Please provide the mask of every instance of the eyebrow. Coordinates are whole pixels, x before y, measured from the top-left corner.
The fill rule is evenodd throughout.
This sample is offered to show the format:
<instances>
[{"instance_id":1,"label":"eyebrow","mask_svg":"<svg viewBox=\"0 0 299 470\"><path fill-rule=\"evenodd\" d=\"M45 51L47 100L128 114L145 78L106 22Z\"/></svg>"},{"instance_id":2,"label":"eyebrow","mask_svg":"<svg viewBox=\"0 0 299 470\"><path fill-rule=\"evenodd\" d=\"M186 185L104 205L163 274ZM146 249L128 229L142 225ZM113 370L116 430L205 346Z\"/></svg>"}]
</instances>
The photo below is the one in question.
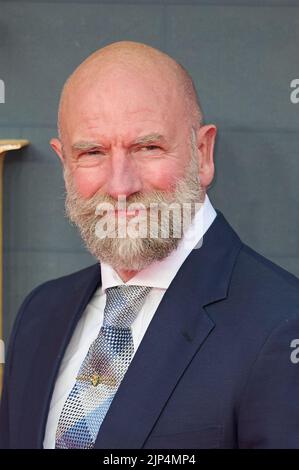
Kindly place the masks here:
<instances>
[{"instance_id":1,"label":"eyebrow","mask_svg":"<svg viewBox=\"0 0 299 470\"><path fill-rule=\"evenodd\" d=\"M165 140L163 136L161 134L157 133L152 133L147 135L141 136L134 140L131 144L132 145L144 145L155 142L159 141L163 141ZM105 148L105 146L95 141L78 141L73 144L72 147L75 150L87 150L93 148L97 148L101 149Z\"/></svg>"},{"instance_id":2,"label":"eyebrow","mask_svg":"<svg viewBox=\"0 0 299 470\"><path fill-rule=\"evenodd\" d=\"M92 148L103 148L105 147L101 144L97 142L93 141L77 141L79 142L75 142L72 146L73 149L78 150L86 150Z\"/></svg>"},{"instance_id":3,"label":"eyebrow","mask_svg":"<svg viewBox=\"0 0 299 470\"><path fill-rule=\"evenodd\" d=\"M143 145L154 142L160 141L164 141L164 139L162 135L158 133L154 133L150 134L143 136L140 137L135 140L134 139L133 145Z\"/></svg>"}]
</instances>

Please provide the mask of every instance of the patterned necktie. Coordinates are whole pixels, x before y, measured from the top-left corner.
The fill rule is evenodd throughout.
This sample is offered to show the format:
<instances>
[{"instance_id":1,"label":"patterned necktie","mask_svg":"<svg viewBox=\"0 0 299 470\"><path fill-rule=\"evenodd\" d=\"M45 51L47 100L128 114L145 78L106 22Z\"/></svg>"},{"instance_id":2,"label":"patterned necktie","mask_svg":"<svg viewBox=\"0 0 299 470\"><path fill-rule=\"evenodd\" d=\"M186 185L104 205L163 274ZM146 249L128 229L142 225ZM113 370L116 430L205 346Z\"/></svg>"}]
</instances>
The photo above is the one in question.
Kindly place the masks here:
<instances>
[{"instance_id":1,"label":"patterned necktie","mask_svg":"<svg viewBox=\"0 0 299 470\"><path fill-rule=\"evenodd\" d=\"M132 286L123 285L106 289L107 298L104 313L104 321L97 337L91 345L78 373L75 384L66 401L60 416L56 434L56 448L79 448L84 449L93 448L98 432L118 388L130 363L134 350L131 328L132 324L143 304L147 295L151 288L144 286Z\"/></svg>"}]
</instances>

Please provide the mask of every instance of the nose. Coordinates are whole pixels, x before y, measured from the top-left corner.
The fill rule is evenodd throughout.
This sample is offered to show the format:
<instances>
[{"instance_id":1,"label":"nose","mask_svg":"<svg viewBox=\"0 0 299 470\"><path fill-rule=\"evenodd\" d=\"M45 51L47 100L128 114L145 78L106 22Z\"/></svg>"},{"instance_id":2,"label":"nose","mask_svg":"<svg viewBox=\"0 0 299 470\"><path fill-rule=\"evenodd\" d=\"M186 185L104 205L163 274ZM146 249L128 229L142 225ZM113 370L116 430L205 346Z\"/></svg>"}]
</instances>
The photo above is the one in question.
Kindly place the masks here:
<instances>
[{"instance_id":1,"label":"nose","mask_svg":"<svg viewBox=\"0 0 299 470\"><path fill-rule=\"evenodd\" d=\"M109 173L110 171L109 179L106 186L106 193L115 199L118 199L119 196L123 196L128 197L142 189L142 182L138 171L135 164L130 157L123 151L118 150L111 155Z\"/></svg>"}]
</instances>

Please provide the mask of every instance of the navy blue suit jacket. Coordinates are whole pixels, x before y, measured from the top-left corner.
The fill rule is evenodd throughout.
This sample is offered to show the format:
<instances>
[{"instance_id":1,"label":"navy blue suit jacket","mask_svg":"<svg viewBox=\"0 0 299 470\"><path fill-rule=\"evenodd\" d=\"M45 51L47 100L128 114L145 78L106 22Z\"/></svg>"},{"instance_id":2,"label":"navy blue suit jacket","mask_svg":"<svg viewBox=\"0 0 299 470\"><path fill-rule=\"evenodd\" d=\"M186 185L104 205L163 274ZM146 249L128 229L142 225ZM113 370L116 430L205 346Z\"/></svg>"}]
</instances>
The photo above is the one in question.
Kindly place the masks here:
<instances>
[{"instance_id":1,"label":"navy blue suit jacket","mask_svg":"<svg viewBox=\"0 0 299 470\"><path fill-rule=\"evenodd\" d=\"M299 336L299 280L264 258L242 243L218 210L217 217L204 237L203 246L189 255L166 292L117 392L98 434L95 447L109 449L122 448L299 448L299 365L290 343ZM0 416L0 448L42 448L50 400L62 357L76 325L89 300L101 282L99 263L78 272L47 282L33 290L23 302L12 333L5 371L5 379Z\"/></svg>"}]
</instances>

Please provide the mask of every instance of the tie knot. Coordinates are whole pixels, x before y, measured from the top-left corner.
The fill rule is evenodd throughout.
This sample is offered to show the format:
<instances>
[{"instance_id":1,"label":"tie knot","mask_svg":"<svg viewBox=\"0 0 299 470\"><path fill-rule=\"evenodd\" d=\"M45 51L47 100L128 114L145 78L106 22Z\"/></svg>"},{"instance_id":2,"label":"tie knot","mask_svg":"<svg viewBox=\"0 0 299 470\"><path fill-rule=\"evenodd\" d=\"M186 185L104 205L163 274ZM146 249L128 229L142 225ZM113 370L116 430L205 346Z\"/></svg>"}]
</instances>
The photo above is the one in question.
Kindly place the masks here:
<instances>
[{"instance_id":1,"label":"tie knot","mask_svg":"<svg viewBox=\"0 0 299 470\"><path fill-rule=\"evenodd\" d=\"M103 326L112 326L120 328L126 328L131 326L142 306L145 300L145 299L151 288L146 286L122 285L106 289L106 303L104 311L104 319Z\"/></svg>"}]
</instances>

